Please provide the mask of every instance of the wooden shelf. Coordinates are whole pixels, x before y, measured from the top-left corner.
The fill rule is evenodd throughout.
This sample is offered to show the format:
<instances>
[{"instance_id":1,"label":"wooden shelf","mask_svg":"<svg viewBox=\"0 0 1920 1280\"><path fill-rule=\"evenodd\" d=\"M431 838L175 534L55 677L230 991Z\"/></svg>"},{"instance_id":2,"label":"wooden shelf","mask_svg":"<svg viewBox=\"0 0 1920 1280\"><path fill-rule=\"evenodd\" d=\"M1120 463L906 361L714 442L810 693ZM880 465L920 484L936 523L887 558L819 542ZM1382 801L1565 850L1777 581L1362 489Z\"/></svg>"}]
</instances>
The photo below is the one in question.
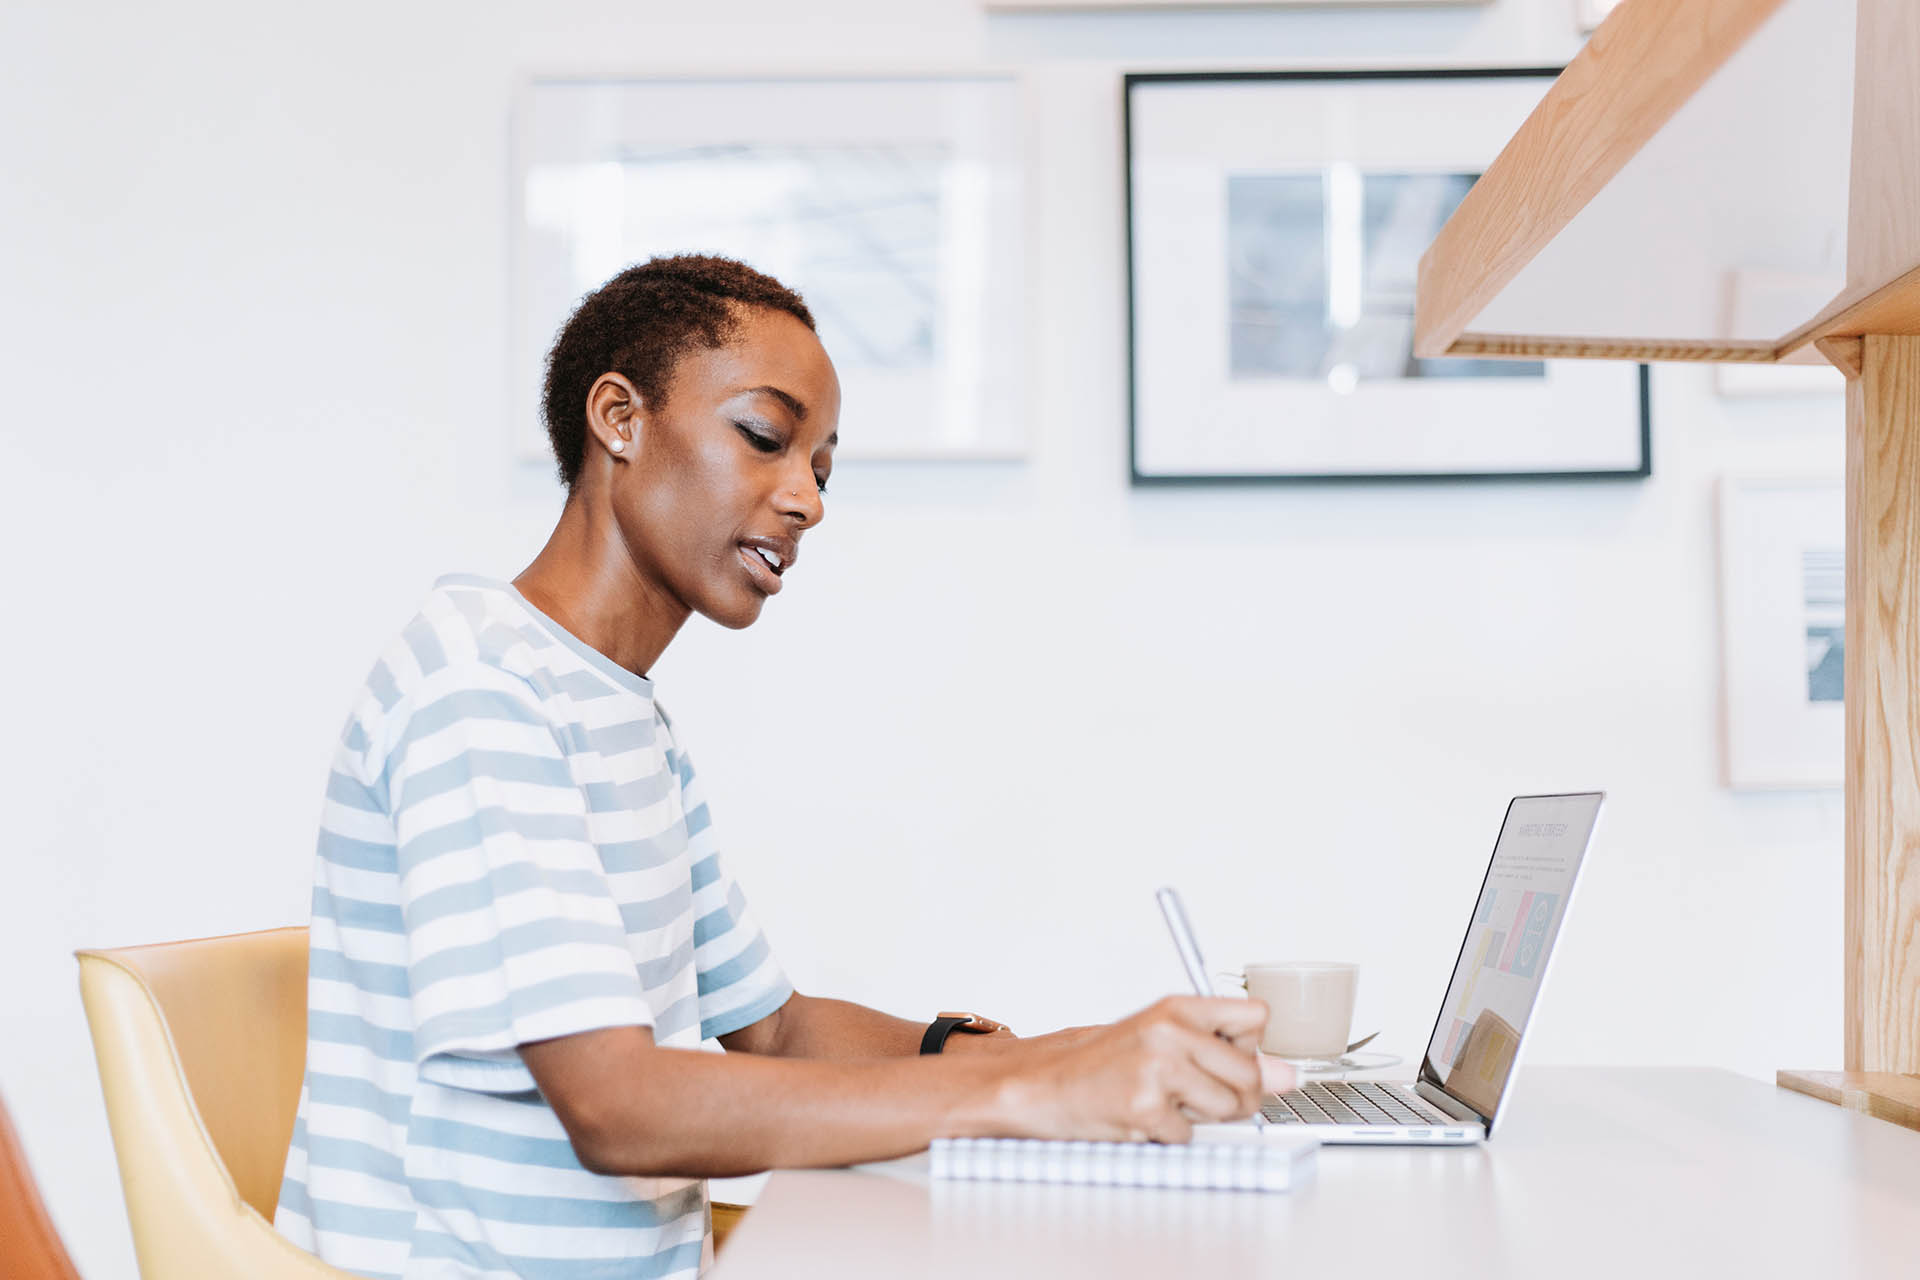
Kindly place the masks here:
<instances>
[{"instance_id":1,"label":"wooden shelf","mask_svg":"<svg viewBox=\"0 0 1920 1280\"><path fill-rule=\"evenodd\" d=\"M1843 1073L1781 1072L1780 1084L1920 1129L1920 867L1920 347L1920 0L1624 0L1569 65L1442 228L1420 263L1414 344L1417 355L1763 363L1824 358L1847 374L1845 662L1846 776Z\"/></svg>"},{"instance_id":2,"label":"wooden shelf","mask_svg":"<svg viewBox=\"0 0 1920 1280\"><path fill-rule=\"evenodd\" d=\"M1524 326L1494 321L1499 301L1529 287L1523 277L1561 241L1579 240L1580 257L1600 256L1616 265L1630 260L1649 233L1705 237L1716 219L1690 233L1656 208L1669 183L1657 179L1622 191L1617 181L1782 7L1783 0L1626 0L1600 27L1460 205L1421 260L1414 350L1422 357L1466 355L1542 358L1607 358L1772 361L1781 332L1698 335L1663 331L1660 288L1695 291L1675 280L1656 281L1651 297L1629 308L1643 329L1576 336L1563 327L1618 281L1581 281L1564 290L1534 287L1529 291L1545 305L1524 307ZM1597 234L1591 211L1611 185L1620 192ZM1690 142L1695 149L1712 149L1712 139ZM1700 257L1710 259L1712 244L1699 243ZM1728 113L1738 118L1750 109L1738 106ZM1693 166L1709 182L1709 167Z\"/></svg>"},{"instance_id":3,"label":"wooden shelf","mask_svg":"<svg viewBox=\"0 0 1920 1280\"><path fill-rule=\"evenodd\" d=\"M1781 1070L1775 1075L1778 1086L1832 1103L1848 1110L1863 1113L1920 1131L1920 1075L1870 1072L1826 1072Z\"/></svg>"}]
</instances>

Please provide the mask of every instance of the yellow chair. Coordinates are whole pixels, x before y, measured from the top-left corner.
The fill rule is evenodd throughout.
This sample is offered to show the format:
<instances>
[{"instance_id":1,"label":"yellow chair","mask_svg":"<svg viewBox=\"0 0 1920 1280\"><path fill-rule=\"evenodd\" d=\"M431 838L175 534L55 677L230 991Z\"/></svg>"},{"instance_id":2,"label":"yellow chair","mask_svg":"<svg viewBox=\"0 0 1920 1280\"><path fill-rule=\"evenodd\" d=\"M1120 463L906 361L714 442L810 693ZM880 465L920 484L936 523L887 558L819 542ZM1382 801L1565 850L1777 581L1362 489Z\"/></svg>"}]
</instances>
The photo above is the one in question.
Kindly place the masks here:
<instances>
[{"instance_id":1,"label":"yellow chair","mask_svg":"<svg viewBox=\"0 0 1920 1280\"><path fill-rule=\"evenodd\" d=\"M303 1077L306 1029L307 929L293 928L79 954L81 990L90 1025L140 1271L145 1280L351 1280L350 1273L328 1266L279 1235L271 1226Z\"/></svg>"},{"instance_id":2,"label":"yellow chair","mask_svg":"<svg viewBox=\"0 0 1920 1280\"><path fill-rule=\"evenodd\" d=\"M0 1275L10 1280L80 1280L77 1272L52 1222L17 1137L4 1103L0 1103Z\"/></svg>"},{"instance_id":3,"label":"yellow chair","mask_svg":"<svg viewBox=\"0 0 1920 1280\"><path fill-rule=\"evenodd\" d=\"M83 992L141 1274L147 1280L351 1280L349 1273L328 1266L280 1236L271 1225L302 1083L306 1037L308 929L292 928L78 954ZM717 1203L712 1214L716 1250L745 1209Z\"/></svg>"}]
</instances>

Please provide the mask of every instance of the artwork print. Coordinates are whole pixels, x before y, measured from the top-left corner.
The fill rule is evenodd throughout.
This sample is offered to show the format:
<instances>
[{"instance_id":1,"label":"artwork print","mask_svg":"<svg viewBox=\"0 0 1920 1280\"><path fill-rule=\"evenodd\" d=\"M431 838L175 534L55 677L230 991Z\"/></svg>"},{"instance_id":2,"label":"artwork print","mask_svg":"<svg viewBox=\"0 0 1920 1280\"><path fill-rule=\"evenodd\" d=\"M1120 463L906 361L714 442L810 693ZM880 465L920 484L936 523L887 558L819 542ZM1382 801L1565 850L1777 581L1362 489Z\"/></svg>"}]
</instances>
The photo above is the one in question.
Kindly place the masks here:
<instances>
[{"instance_id":1,"label":"artwork print","mask_svg":"<svg viewBox=\"0 0 1920 1280\"><path fill-rule=\"evenodd\" d=\"M601 237L576 237L555 287L564 292L608 272L614 261L657 246L723 244L733 256L800 283L826 347L850 367L925 370L935 363L943 318L937 305L943 263L941 177L950 152L938 143L764 144L742 143L627 148L619 152L617 181L594 166L540 168L529 174L525 199L530 226L558 235L592 217L596 199L630 211Z\"/></svg>"},{"instance_id":2,"label":"artwork print","mask_svg":"<svg viewBox=\"0 0 1920 1280\"><path fill-rule=\"evenodd\" d=\"M1807 657L1807 695L1810 702L1842 703L1844 688L1844 550L1837 547L1819 547L1802 550L1803 607Z\"/></svg>"},{"instance_id":3,"label":"artwork print","mask_svg":"<svg viewBox=\"0 0 1920 1280\"><path fill-rule=\"evenodd\" d=\"M1344 164L1311 173L1241 173L1228 175L1229 358L1232 377L1319 379L1350 388L1358 381L1412 378L1542 378L1546 367L1539 361L1417 358L1412 351L1418 259L1479 175L1364 172Z\"/></svg>"},{"instance_id":4,"label":"artwork print","mask_svg":"<svg viewBox=\"0 0 1920 1280\"><path fill-rule=\"evenodd\" d=\"M1837 477L1727 476L1720 486L1721 609L1726 782L1736 789L1838 787L1843 777L1845 614L1844 494Z\"/></svg>"},{"instance_id":5,"label":"artwork print","mask_svg":"<svg viewBox=\"0 0 1920 1280\"><path fill-rule=\"evenodd\" d=\"M1610 362L1420 358L1413 351L1420 263L1430 244L1552 81L1545 71L1142 73L1126 77L1130 356L1129 444L1134 483L1636 477L1650 472L1650 407L1644 368Z\"/></svg>"},{"instance_id":6,"label":"artwork print","mask_svg":"<svg viewBox=\"0 0 1920 1280\"><path fill-rule=\"evenodd\" d=\"M520 367L536 370L547 343L582 295L629 265L663 253L706 252L739 259L795 288L805 299L844 386L840 458L1018 457L1024 450L1021 244L1024 219L1016 83L995 76L879 79L553 81L531 85L522 106L518 151ZM528 418L538 389L523 377L520 408ZM530 455L542 451L536 430L523 438Z\"/></svg>"}]
</instances>

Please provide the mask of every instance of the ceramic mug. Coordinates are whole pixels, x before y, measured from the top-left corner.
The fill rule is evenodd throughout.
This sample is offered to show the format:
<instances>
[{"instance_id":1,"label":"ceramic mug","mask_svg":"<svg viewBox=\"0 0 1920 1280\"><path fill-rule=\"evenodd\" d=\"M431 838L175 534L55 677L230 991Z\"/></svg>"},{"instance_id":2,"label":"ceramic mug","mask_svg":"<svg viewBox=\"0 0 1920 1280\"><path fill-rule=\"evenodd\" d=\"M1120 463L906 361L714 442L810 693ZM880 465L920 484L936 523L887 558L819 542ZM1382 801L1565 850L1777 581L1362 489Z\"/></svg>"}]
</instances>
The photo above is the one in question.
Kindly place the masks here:
<instances>
[{"instance_id":1,"label":"ceramic mug","mask_svg":"<svg viewBox=\"0 0 1920 1280\"><path fill-rule=\"evenodd\" d=\"M1342 962L1265 962L1247 964L1239 972L1223 975L1269 1007L1269 1021L1260 1047L1265 1054L1299 1060L1337 1059L1347 1050L1357 990L1358 964Z\"/></svg>"}]
</instances>

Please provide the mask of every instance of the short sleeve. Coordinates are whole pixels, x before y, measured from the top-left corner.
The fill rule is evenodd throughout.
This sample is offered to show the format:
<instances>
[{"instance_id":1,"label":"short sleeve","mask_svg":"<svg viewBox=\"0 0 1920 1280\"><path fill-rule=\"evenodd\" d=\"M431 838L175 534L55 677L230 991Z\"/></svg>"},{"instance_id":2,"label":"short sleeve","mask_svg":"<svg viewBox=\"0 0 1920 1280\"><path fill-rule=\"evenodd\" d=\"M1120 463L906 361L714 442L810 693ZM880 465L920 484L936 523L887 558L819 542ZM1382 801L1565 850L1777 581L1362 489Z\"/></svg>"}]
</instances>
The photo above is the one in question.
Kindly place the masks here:
<instances>
[{"instance_id":1,"label":"short sleeve","mask_svg":"<svg viewBox=\"0 0 1920 1280\"><path fill-rule=\"evenodd\" d=\"M667 729L669 763L679 783L686 818L693 894L695 961L702 1038L711 1039L745 1028L777 1011L795 991L772 955L771 947L748 911L744 894L725 868L713 834L711 817L690 758L673 739L670 724L662 714L662 723Z\"/></svg>"},{"instance_id":2,"label":"short sleeve","mask_svg":"<svg viewBox=\"0 0 1920 1280\"><path fill-rule=\"evenodd\" d=\"M587 805L551 723L532 688L510 674L482 663L445 668L424 681L387 757L414 1034L413 1055L423 1077L440 1084L492 1092L524 1092L534 1085L515 1049L523 1043L615 1026L651 1024L653 1019L613 896L587 828Z\"/></svg>"}]
</instances>

